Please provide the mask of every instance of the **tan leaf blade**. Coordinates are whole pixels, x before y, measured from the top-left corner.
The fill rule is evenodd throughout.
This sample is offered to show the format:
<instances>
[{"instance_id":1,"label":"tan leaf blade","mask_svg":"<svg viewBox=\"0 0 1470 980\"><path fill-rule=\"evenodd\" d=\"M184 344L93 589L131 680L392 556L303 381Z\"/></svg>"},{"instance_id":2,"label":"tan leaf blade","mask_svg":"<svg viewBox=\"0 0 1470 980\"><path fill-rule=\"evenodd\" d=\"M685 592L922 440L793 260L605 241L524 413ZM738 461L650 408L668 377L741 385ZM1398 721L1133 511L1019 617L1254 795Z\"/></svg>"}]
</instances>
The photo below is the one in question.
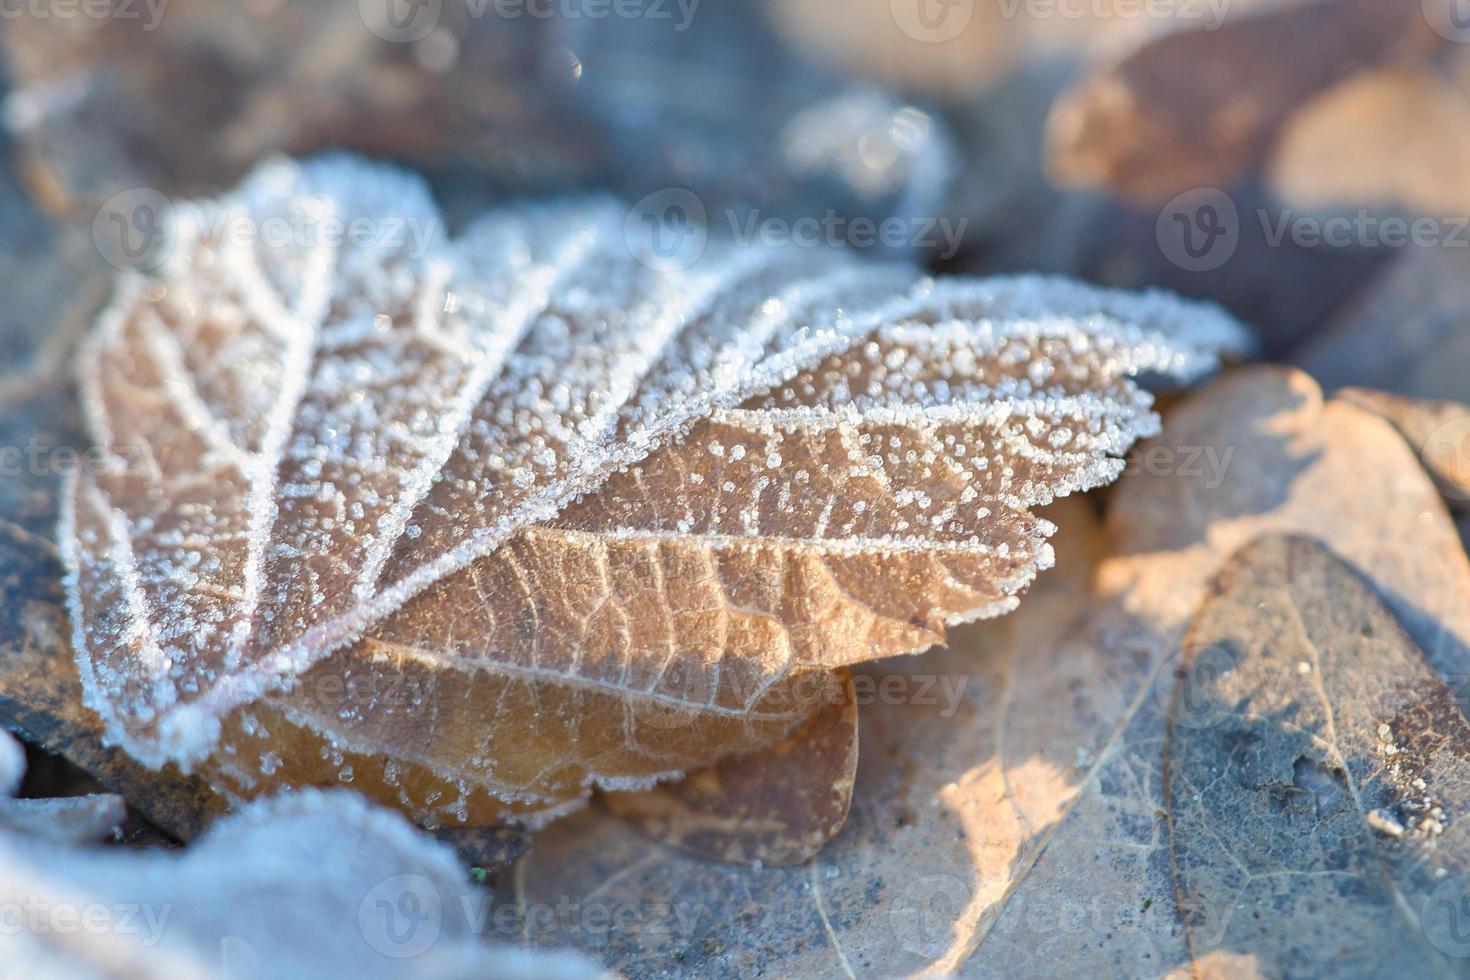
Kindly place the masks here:
<instances>
[{"instance_id":1,"label":"tan leaf blade","mask_svg":"<svg viewBox=\"0 0 1470 980\"><path fill-rule=\"evenodd\" d=\"M1422 975L1462 975L1470 943L1464 935L1464 901L1470 894L1470 825L1461 818L1470 793L1470 730L1451 690L1367 582L1317 541L1268 536L1239 551L1219 574L1191 627L1185 648L1219 660L1218 669L1183 668L1189 683L1172 707L1165 775L1170 814L1171 862L1194 960L1223 951L1249 956L1262 974L1350 972L1364 976L1407 970ZM1271 908L1271 915L1241 914L1241 910Z\"/></svg>"},{"instance_id":2,"label":"tan leaf blade","mask_svg":"<svg viewBox=\"0 0 1470 980\"><path fill-rule=\"evenodd\" d=\"M88 701L127 750L150 764L204 760L233 793L248 797L276 781L347 782L429 819L479 822L502 807L549 812L584 797L591 783L626 789L774 741L812 713L809 674L938 643L948 623L1003 613L1051 555L1031 506L1111 480L1128 445L1157 425L1133 374L1195 376L1244 341L1236 325L1210 308L1043 279L929 281L906 266L864 264L839 252L710 244L696 266L680 272L651 261L651 233L604 199L515 208L489 214L455 242L443 240L428 193L413 177L346 158L267 166L229 198L180 210L173 253L155 281L123 279L80 364L90 435L114 457L127 451L156 462L154 468L102 467L73 481L62 528L77 646ZM294 227L286 245L236 230ZM332 237L320 228L364 225L382 234Z\"/></svg>"},{"instance_id":3,"label":"tan leaf blade","mask_svg":"<svg viewBox=\"0 0 1470 980\"><path fill-rule=\"evenodd\" d=\"M1056 104L1049 121L1049 168L1064 183L1103 189L1141 204L1159 204L1184 191L1232 184L1256 167L1271 150L1281 127L1306 100L1365 66L1381 63L1412 41L1422 43L1430 36L1417 0L1333 0L1329 2L1291 2L1248 11L1219 27L1165 32L1151 38L1116 64L1094 74Z\"/></svg>"},{"instance_id":4,"label":"tan leaf blade","mask_svg":"<svg viewBox=\"0 0 1470 980\"><path fill-rule=\"evenodd\" d=\"M796 865L811 859L844 824L850 807L858 758L858 704L851 678L845 679L842 701L820 708L800 728L763 751L726 760L714 767L688 774L682 781L644 791L609 794L605 801L611 811L650 836L709 858L771 866Z\"/></svg>"},{"instance_id":5,"label":"tan leaf blade","mask_svg":"<svg viewBox=\"0 0 1470 980\"><path fill-rule=\"evenodd\" d=\"M1470 408L1460 402L1407 398L1368 389L1345 389L1338 397L1383 417L1395 427L1414 450L1450 507L1459 512L1470 508Z\"/></svg>"}]
</instances>

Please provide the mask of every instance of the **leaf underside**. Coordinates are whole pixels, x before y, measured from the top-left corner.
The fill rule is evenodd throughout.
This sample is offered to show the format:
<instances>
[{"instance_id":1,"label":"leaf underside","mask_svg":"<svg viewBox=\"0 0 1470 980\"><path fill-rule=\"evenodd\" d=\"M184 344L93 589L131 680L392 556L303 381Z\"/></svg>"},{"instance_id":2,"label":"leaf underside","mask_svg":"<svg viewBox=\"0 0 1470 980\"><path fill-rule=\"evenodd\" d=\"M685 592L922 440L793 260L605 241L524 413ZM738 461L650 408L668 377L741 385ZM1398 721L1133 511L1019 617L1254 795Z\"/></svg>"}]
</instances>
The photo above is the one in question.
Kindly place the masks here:
<instances>
[{"instance_id":1,"label":"leaf underside","mask_svg":"<svg viewBox=\"0 0 1470 980\"><path fill-rule=\"evenodd\" d=\"M599 198L494 211L450 243L423 186L395 170L332 158L265 166L227 199L179 209L169 261L152 279L124 279L79 363L89 431L110 462L79 475L68 489L62 535L79 663L89 702L124 748L148 764L200 764L233 795L251 797L279 783L349 783L428 822L482 822L500 814L551 814L583 798L592 784L627 789L774 742L838 695L834 668L940 643L947 624L1004 613L1051 555L1033 506L1113 479L1130 444L1157 424L1134 374L1197 375L1243 341L1236 326L1213 308L1041 279L931 281L906 266L862 263L834 250L740 248L715 241L683 272L644 261L621 206ZM328 218L383 230L368 243L313 233ZM273 221L299 230L288 245L231 233ZM419 249L402 228L434 229Z\"/></svg>"}]
</instances>

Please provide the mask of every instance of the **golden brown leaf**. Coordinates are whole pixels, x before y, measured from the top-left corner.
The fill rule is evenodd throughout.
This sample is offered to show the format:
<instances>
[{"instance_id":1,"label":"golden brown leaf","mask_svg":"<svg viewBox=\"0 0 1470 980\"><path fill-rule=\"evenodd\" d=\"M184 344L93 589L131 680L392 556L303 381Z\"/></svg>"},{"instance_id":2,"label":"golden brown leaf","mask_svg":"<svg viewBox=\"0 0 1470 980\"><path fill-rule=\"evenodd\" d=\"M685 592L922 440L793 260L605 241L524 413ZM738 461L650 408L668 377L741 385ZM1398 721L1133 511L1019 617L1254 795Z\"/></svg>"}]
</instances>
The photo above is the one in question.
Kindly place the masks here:
<instances>
[{"instance_id":1,"label":"golden brown leaf","mask_svg":"<svg viewBox=\"0 0 1470 980\"><path fill-rule=\"evenodd\" d=\"M1458 402L1412 399L1366 389L1346 389L1339 394L1342 399L1381 416L1394 425L1418 455L1425 468L1452 509L1465 510L1470 504L1470 407Z\"/></svg>"},{"instance_id":2,"label":"golden brown leaf","mask_svg":"<svg viewBox=\"0 0 1470 980\"><path fill-rule=\"evenodd\" d=\"M1272 148L1279 129L1304 101L1362 68L1383 62L1404 46L1430 35L1417 0L1307 0L1254 9L1214 30L1202 28L1162 34L1088 79L1056 105L1050 123L1048 163L1052 173L1064 183L1102 189L1143 204L1157 204L1190 190L1231 185L1254 169Z\"/></svg>"},{"instance_id":3,"label":"golden brown leaf","mask_svg":"<svg viewBox=\"0 0 1470 980\"><path fill-rule=\"evenodd\" d=\"M1470 215L1470 100L1462 79L1450 78L1428 66L1394 67L1360 74L1328 90L1299 109L1286 126L1268 164L1268 178L1277 194L1295 207L1400 207L1425 216ZM1445 232L1432 231L1436 243ZM1414 245L1426 247L1422 237Z\"/></svg>"},{"instance_id":4,"label":"golden brown leaf","mask_svg":"<svg viewBox=\"0 0 1470 980\"><path fill-rule=\"evenodd\" d=\"M278 783L348 782L427 821L483 823L502 809L545 815L575 804L594 785L629 789L777 741L830 699L831 668L933 646L949 624L1003 613L1050 557L1047 524L1028 508L1111 479L1133 439L1156 424L1134 373L1197 374L1242 340L1234 323L1208 308L1043 279L930 282L903 265L864 265L842 253L710 243L687 272L654 261L650 230L605 200L494 212L453 244L436 235L434 204L412 177L345 158L269 166L224 202L181 210L172 256L155 282L124 278L80 365L90 433L113 456L140 446L156 468L101 467L74 480L63 527L78 657L89 701L127 750L148 763L203 761L230 795L250 796ZM310 233L338 222L411 233L335 243ZM279 221L299 227L285 248L234 233Z\"/></svg>"},{"instance_id":5,"label":"golden brown leaf","mask_svg":"<svg viewBox=\"0 0 1470 980\"><path fill-rule=\"evenodd\" d=\"M604 801L610 810L648 835L705 857L771 866L800 864L812 858L842 827L848 815L858 757L858 703L849 677L841 701L819 709L798 730L761 752L729 759L714 767L689 774L681 781L645 791L609 794Z\"/></svg>"}]
</instances>

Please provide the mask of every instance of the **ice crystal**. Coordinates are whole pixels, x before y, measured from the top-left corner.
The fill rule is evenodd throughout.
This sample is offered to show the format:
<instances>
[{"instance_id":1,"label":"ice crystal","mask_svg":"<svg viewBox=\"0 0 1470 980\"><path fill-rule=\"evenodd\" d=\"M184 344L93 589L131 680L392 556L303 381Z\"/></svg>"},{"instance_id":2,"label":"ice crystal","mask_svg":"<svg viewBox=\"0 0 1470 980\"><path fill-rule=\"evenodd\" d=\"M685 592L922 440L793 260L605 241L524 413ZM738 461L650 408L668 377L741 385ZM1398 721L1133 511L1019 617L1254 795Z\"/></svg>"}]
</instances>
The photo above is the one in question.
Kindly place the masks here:
<instances>
[{"instance_id":1,"label":"ice crystal","mask_svg":"<svg viewBox=\"0 0 1470 980\"><path fill-rule=\"evenodd\" d=\"M343 157L268 165L222 201L179 209L172 255L154 280L124 278L80 362L90 432L104 451L155 465L87 470L69 488L62 535L79 661L88 698L118 742L147 763L201 763L230 791L248 797L278 783L329 783L352 771L357 788L429 820L481 820L494 811L556 812L598 785L630 788L780 738L831 694L833 667L934 645L949 623L1004 613L1051 555L1035 506L1114 479L1128 445L1157 426L1135 374L1195 376L1244 340L1238 326L1211 307L1044 278L930 280L906 265L868 263L841 250L739 246L712 238L698 262L681 272L647 261L653 232L610 199L575 200L492 211L458 238L324 234L324 229L435 228L436 209L419 180L395 170ZM226 232L274 223L296 230L284 239Z\"/></svg>"}]
</instances>

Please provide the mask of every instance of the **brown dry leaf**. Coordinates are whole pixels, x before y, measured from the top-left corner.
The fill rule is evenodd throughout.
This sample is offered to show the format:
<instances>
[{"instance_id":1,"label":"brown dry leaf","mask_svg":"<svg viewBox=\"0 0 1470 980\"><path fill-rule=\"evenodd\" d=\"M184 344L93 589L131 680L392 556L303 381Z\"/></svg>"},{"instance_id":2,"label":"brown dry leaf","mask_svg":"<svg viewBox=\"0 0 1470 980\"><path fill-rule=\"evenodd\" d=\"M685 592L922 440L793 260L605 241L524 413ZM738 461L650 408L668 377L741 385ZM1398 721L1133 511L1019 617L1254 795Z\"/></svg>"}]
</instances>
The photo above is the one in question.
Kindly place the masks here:
<instances>
[{"instance_id":1,"label":"brown dry leaf","mask_svg":"<svg viewBox=\"0 0 1470 980\"><path fill-rule=\"evenodd\" d=\"M1470 885L1470 730L1452 688L1437 674L1367 580L1314 540L1268 536L1240 551L1220 572L1185 641L1192 656L1173 708L1165 767L1172 864L1189 949L1196 958L1221 950L1249 956L1260 975L1462 976L1470 947L1465 931ZM1209 669L1194 668L1202 658L1218 661Z\"/></svg>"},{"instance_id":2,"label":"brown dry leaf","mask_svg":"<svg viewBox=\"0 0 1470 980\"><path fill-rule=\"evenodd\" d=\"M849 824L805 870L752 872L703 863L650 843L593 810L546 830L500 897L527 910L526 936L534 943L578 945L633 976L652 975L672 963L735 974L753 966L805 975L892 976L929 968L984 976L1002 968L1023 975L1164 973L1191 965L1170 876L1162 778L1164 735L1186 630L1215 570L1237 549L1265 533L1311 534L1365 569L1438 669L1456 677L1470 667L1470 566L1442 503L1399 436L1383 421L1345 403L1326 404L1309 378L1282 369L1253 369L1225 378L1174 408L1162 437L1135 453L1138 466L1114 491L1108 522L1113 551L1077 585L1043 576L1016 614L963 636L951 650L878 668L913 678L929 672L967 678L960 709L943 718L918 703L864 706L862 754ZM641 910L633 929L619 935L597 935L537 911L582 899ZM1063 536L1057 546L1079 548L1054 574L1087 568L1086 547ZM1194 965L1203 971L1231 964L1224 953ZM1069 513L1063 526L1083 526Z\"/></svg>"},{"instance_id":3,"label":"brown dry leaf","mask_svg":"<svg viewBox=\"0 0 1470 980\"><path fill-rule=\"evenodd\" d=\"M0 401L0 444L25 451L16 475L0 481L0 723L49 751L60 754L124 797L153 823L180 839L193 838L210 818L224 810L227 803L200 778L181 776L173 766L159 772L139 764L119 748L105 746L101 720L82 705L82 689L69 639L61 565L53 538L60 508L59 493L63 473L97 460L85 452L73 395L67 386L41 378L13 387Z\"/></svg>"},{"instance_id":4,"label":"brown dry leaf","mask_svg":"<svg viewBox=\"0 0 1470 980\"><path fill-rule=\"evenodd\" d=\"M229 0L170 0L166 5L104 0L86 17L22 16L9 19L1 38L15 90L8 99L6 120L23 144L33 191L51 210L94 207L113 194L140 187L175 194L212 192L237 180L260 159L274 152L309 152L334 147L445 164L469 161L507 182L553 182L581 172L593 155L587 135L551 125L547 85L537 85L545 24L532 17L494 18L493 29L477 29L465 3L425 4L408 11L402 30L369 19L392 11L391 5L282 2L243 4Z\"/></svg>"},{"instance_id":5,"label":"brown dry leaf","mask_svg":"<svg viewBox=\"0 0 1470 980\"><path fill-rule=\"evenodd\" d=\"M812 858L843 825L848 815L858 759L858 706L850 677L844 685L844 697L837 703L821 708L790 735L763 751L729 759L712 768L689 774L682 781L646 791L609 794L604 801L612 812L651 837L713 859L776 866L800 864Z\"/></svg>"},{"instance_id":6,"label":"brown dry leaf","mask_svg":"<svg viewBox=\"0 0 1470 980\"><path fill-rule=\"evenodd\" d=\"M1273 147L1279 129L1303 102L1361 69L1382 63L1409 45L1426 44L1431 34L1418 0L1297 0L1246 13L1214 30L1203 28L1164 34L1090 77L1055 106L1050 123L1048 161L1051 173L1062 183L1106 190L1140 204L1156 204L1197 188L1229 186L1256 167Z\"/></svg>"},{"instance_id":7,"label":"brown dry leaf","mask_svg":"<svg viewBox=\"0 0 1470 980\"><path fill-rule=\"evenodd\" d=\"M1427 216L1470 215L1470 100L1463 83L1427 66L1394 67L1358 74L1301 107L1286 126L1268 164L1268 179L1278 196L1296 207L1394 206ZM1437 225L1429 226L1436 242L1445 232Z\"/></svg>"},{"instance_id":8,"label":"brown dry leaf","mask_svg":"<svg viewBox=\"0 0 1470 980\"><path fill-rule=\"evenodd\" d=\"M1452 509L1463 511L1470 507L1470 407L1458 402L1411 399L1366 389L1345 389L1339 395L1343 399L1382 416L1395 426L1414 450Z\"/></svg>"},{"instance_id":9,"label":"brown dry leaf","mask_svg":"<svg viewBox=\"0 0 1470 980\"><path fill-rule=\"evenodd\" d=\"M1294 355L1293 361L1331 390L1349 386L1360 386L1417 398L1456 400L1465 398L1465 378L1470 369L1470 248L1405 248L1382 274L1374 278L1343 313Z\"/></svg>"},{"instance_id":10,"label":"brown dry leaf","mask_svg":"<svg viewBox=\"0 0 1470 980\"><path fill-rule=\"evenodd\" d=\"M1055 540L1059 564L1041 576L1016 614L955 631L947 648L867 666L856 672L862 690L860 759L851 813L843 830L805 867L750 869L690 857L641 836L623 822L593 809L552 825L538 835L535 849L499 884L493 921L507 940L526 938L534 945L576 944L628 976L652 976L675 968L707 975L745 976L760 972L798 976L900 976L944 960L944 954L1007 885L992 869L1004 869L1039 829L1032 821L1070 782L1079 761L1070 743L1034 751L1037 736L1065 717L1050 701L1075 680L1057 676L1056 641L1083 610L1102 540L1088 501L1069 497L1045 512L1061 529ZM586 930L584 909L633 909L618 930L602 934ZM1037 810L1005 803L1016 792ZM1024 746L1013 757L1008 742Z\"/></svg>"},{"instance_id":11,"label":"brown dry leaf","mask_svg":"<svg viewBox=\"0 0 1470 980\"><path fill-rule=\"evenodd\" d=\"M1210 308L1041 279L931 282L906 266L864 264L839 251L739 247L712 239L687 271L658 262L655 233L612 202L591 200L492 213L452 244L436 233L434 204L409 175L346 158L267 166L231 198L179 211L172 254L156 280L124 278L81 363L86 419L109 464L74 479L62 532L86 699L124 748L146 763L202 763L227 794L249 797L274 785L344 782L430 822L483 824L506 808L543 815L577 802L593 785L629 789L774 742L806 719L836 682L831 668L940 643L947 623L1004 613L1051 555L1032 505L1112 479L1129 444L1156 423L1131 374L1195 375L1243 340L1238 326ZM233 233L280 220L297 229L288 247ZM312 228L380 227L380 238L333 243Z\"/></svg>"}]
</instances>

